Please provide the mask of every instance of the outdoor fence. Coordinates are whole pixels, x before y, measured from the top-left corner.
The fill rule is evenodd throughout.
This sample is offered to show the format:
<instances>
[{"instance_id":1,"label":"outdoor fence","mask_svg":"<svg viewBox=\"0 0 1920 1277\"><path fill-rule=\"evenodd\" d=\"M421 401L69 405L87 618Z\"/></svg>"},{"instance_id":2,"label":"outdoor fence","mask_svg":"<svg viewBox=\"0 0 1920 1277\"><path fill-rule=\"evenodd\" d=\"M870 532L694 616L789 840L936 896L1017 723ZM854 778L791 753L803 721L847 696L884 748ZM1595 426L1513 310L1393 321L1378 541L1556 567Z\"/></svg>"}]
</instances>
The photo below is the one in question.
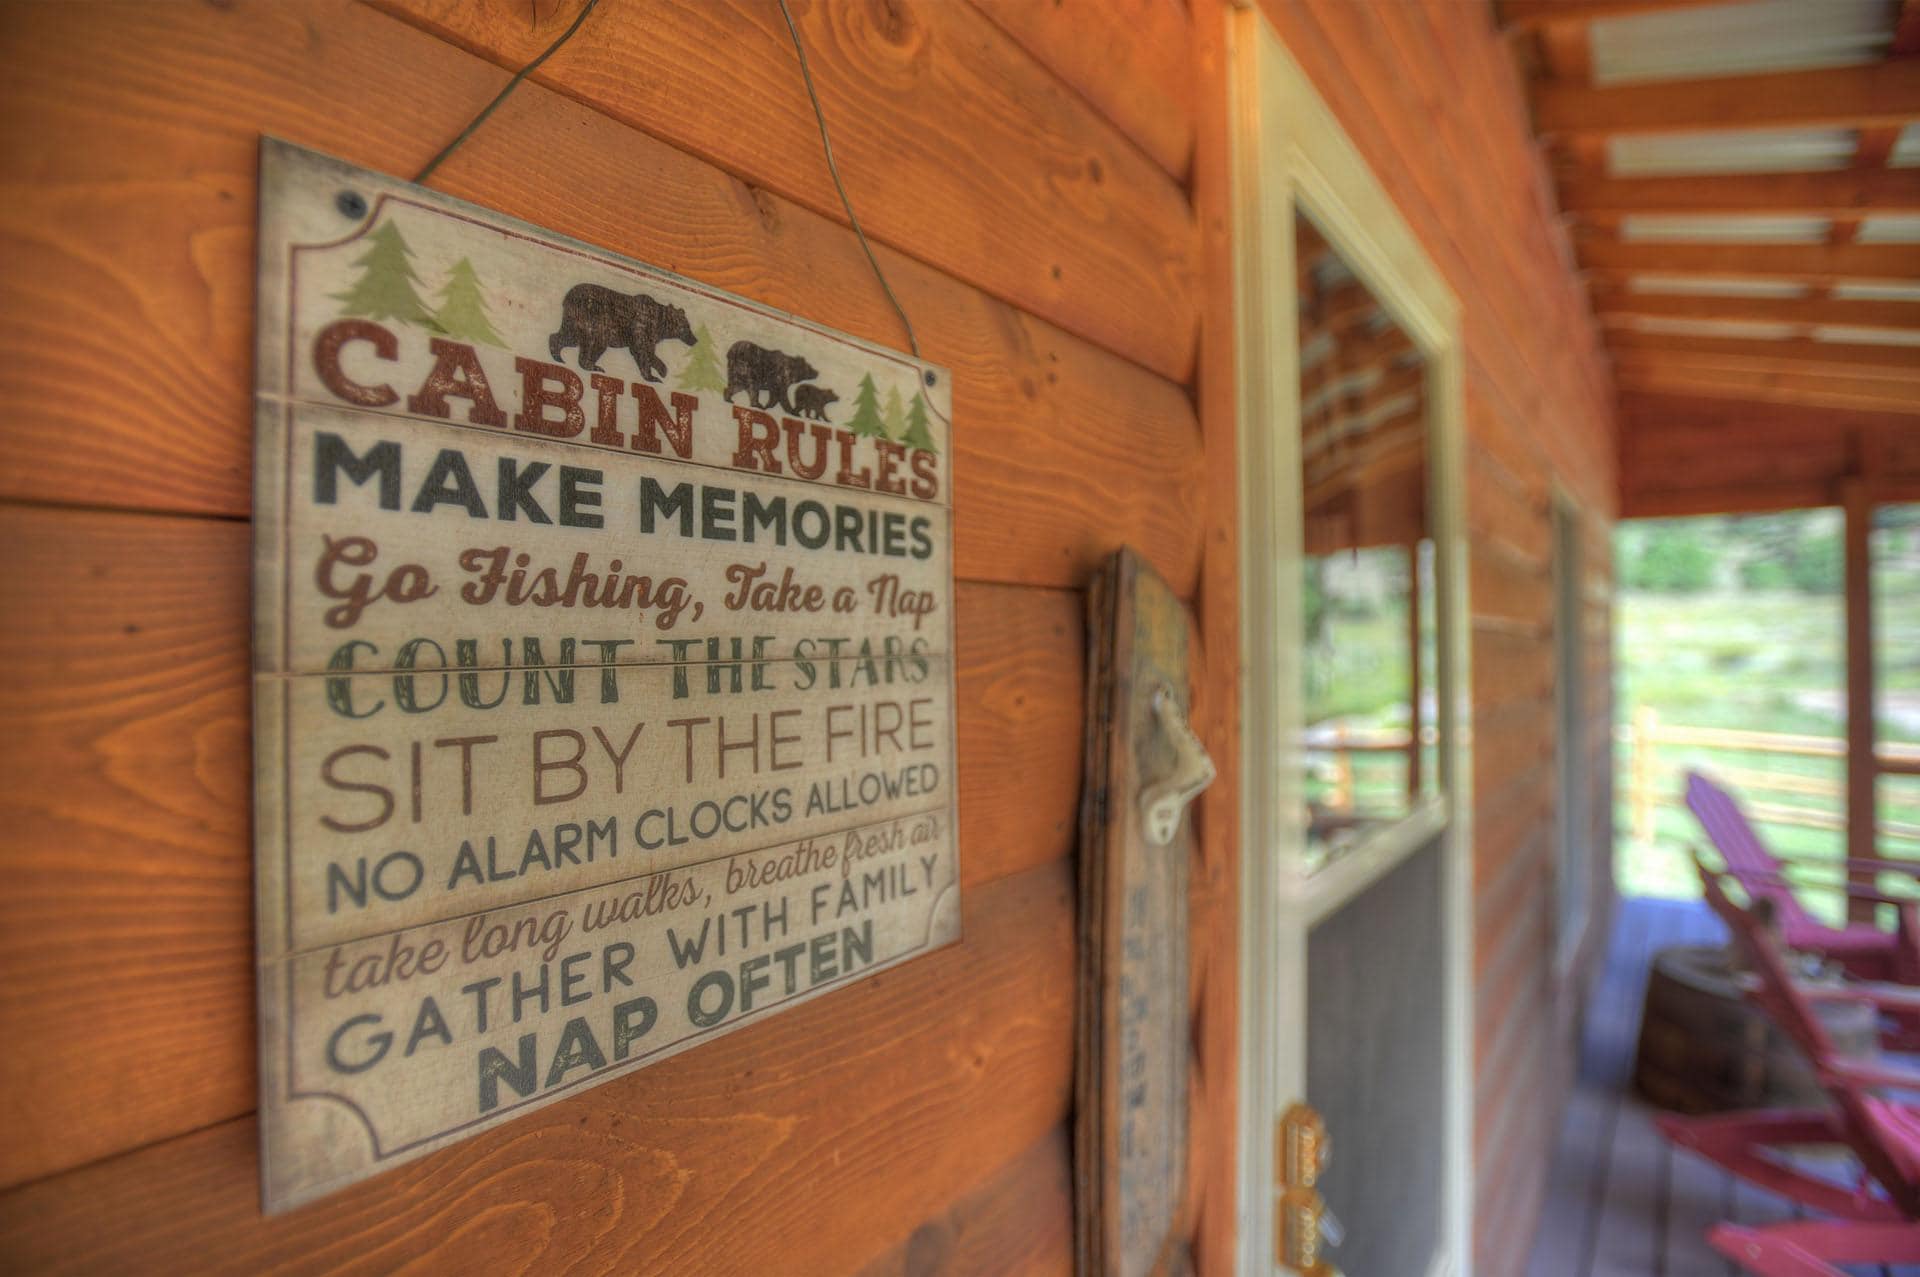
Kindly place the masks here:
<instances>
[{"instance_id":1,"label":"outdoor fence","mask_svg":"<svg viewBox=\"0 0 1920 1277\"><path fill-rule=\"evenodd\" d=\"M1683 772L1698 765L1735 791L1748 815L1757 822L1838 833L1846 829L1844 772L1847 746L1844 738L1666 724L1652 707L1641 707L1613 733L1623 752L1621 795L1627 807L1632 838L1646 844L1656 839L1658 808L1683 808ZM1881 795L1875 839L1884 854L1902 858L1920 855L1920 821L1890 816L1889 807L1904 816L1920 814L1920 794L1897 806ZM1877 769L1883 777L1920 777L1920 745L1882 743L1877 750Z\"/></svg>"}]
</instances>

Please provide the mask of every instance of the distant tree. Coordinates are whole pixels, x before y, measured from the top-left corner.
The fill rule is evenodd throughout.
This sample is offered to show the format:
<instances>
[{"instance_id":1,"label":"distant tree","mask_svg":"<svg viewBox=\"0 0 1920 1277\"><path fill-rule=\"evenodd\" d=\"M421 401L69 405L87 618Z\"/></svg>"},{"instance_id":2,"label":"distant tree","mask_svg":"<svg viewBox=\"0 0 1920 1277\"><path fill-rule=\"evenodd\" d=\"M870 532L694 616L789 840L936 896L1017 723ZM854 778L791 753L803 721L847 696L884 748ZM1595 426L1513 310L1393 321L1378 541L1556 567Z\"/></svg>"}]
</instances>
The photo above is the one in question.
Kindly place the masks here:
<instances>
[{"instance_id":1,"label":"distant tree","mask_svg":"<svg viewBox=\"0 0 1920 1277\"><path fill-rule=\"evenodd\" d=\"M900 438L906 431L905 414L896 384L889 388L882 416L883 424L888 435L896 439Z\"/></svg>"},{"instance_id":2,"label":"distant tree","mask_svg":"<svg viewBox=\"0 0 1920 1277\"><path fill-rule=\"evenodd\" d=\"M1629 588L1655 592L1680 594L1701 592L1712 586L1714 574L1714 555L1699 530L1675 521L1650 528L1636 555L1626 566L1625 577Z\"/></svg>"},{"instance_id":3,"label":"distant tree","mask_svg":"<svg viewBox=\"0 0 1920 1277\"><path fill-rule=\"evenodd\" d=\"M450 336L497 347L504 347L505 343L492 326L484 294L470 260L464 256L452 267L447 281L440 291L441 303L433 318L438 327Z\"/></svg>"},{"instance_id":4,"label":"distant tree","mask_svg":"<svg viewBox=\"0 0 1920 1277\"><path fill-rule=\"evenodd\" d=\"M333 295L343 303L341 315L379 320L394 320L437 330L439 324L414 287L421 281L411 265L412 253L394 222L388 220L375 229L370 238L368 250L352 263L363 274L345 293Z\"/></svg>"},{"instance_id":5,"label":"distant tree","mask_svg":"<svg viewBox=\"0 0 1920 1277\"><path fill-rule=\"evenodd\" d=\"M921 394L915 393L908 410L905 431L900 441L915 449L933 452L938 451L929 429L928 409Z\"/></svg>"},{"instance_id":6,"label":"distant tree","mask_svg":"<svg viewBox=\"0 0 1920 1277\"><path fill-rule=\"evenodd\" d=\"M1753 591L1772 591L1788 588L1791 579L1787 564L1779 559L1769 557L1750 559L1741 565L1740 576L1743 588Z\"/></svg>"},{"instance_id":7,"label":"distant tree","mask_svg":"<svg viewBox=\"0 0 1920 1277\"><path fill-rule=\"evenodd\" d=\"M703 391L716 394L725 393L726 382L718 362L708 327L703 324L695 330L695 343L679 376L677 384L679 389L697 392Z\"/></svg>"},{"instance_id":8,"label":"distant tree","mask_svg":"<svg viewBox=\"0 0 1920 1277\"><path fill-rule=\"evenodd\" d=\"M870 374L863 374L856 393L854 415L848 423L848 428L855 436L870 437L884 437L886 433L878 406L877 389Z\"/></svg>"},{"instance_id":9,"label":"distant tree","mask_svg":"<svg viewBox=\"0 0 1920 1277\"><path fill-rule=\"evenodd\" d=\"M1807 594L1838 594L1844 589L1844 551L1840 533L1828 531L1807 538L1800 543L1788 569L1788 574L1795 589Z\"/></svg>"}]
</instances>

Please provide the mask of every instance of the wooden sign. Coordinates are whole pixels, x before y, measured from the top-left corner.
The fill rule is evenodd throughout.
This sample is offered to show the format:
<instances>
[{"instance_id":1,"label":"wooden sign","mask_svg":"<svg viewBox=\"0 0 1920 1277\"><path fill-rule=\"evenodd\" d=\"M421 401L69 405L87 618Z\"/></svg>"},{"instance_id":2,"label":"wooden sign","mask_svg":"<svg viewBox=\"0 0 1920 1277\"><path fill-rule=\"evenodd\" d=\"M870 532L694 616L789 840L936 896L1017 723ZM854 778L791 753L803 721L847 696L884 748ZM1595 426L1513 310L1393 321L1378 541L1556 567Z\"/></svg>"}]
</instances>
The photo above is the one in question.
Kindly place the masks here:
<instances>
[{"instance_id":1,"label":"wooden sign","mask_svg":"<svg viewBox=\"0 0 1920 1277\"><path fill-rule=\"evenodd\" d=\"M958 938L948 384L944 371L519 222L270 140L262 144L255 499L256 868L264 1204L283 1209Z\"/></svg>"},{"instance_id":2,"label":"wooden sign","mask_svg":"<svg viewBox=\"0 0 1920 1277\"><path fill-rule=\"evenodd\" d=\"M1187 615L1174 591L1136 554L1122 549L1101 568L1088 589L1087 785L1081 809L1079 990L1075 1130L1077 1268L1082 1277L1138 1277L1191 1270L1174 1230L1184 1188L1187 1145L1188 992L1187 889L1191 834L1185 807L1214 777L1214 767L1187 724Z\"/></svg>"}]
</instances>

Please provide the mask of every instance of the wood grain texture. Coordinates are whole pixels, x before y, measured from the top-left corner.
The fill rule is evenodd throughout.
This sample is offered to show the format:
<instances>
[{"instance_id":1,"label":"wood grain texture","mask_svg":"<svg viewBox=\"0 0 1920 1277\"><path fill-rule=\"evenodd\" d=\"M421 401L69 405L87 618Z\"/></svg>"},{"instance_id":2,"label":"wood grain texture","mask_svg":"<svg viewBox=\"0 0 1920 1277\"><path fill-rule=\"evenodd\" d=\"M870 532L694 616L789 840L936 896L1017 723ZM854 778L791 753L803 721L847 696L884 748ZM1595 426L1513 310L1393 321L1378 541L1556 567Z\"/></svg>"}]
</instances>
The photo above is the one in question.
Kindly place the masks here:
<instances>
[{"instance_id":1,"label":"wood grain texture","mask_svg":"<svg viewBox=\"0 0 1920 1277\"><path fill-rule=\"evenodd\" d=\"M1776 173L1760 175L1611 178L1578 173L1560 182L1560 207L1577 217L1598 214L1749 214L1778 213L1829 216L1920 212L1920 174L1910 170L1854 171L1825 173Z\"/></svg>"},{"instance_id":2,"label":"wood grain texture","mask_svg":"<svg viewBox=\"0 0 1920 1277\"><path fill-rule=\"evenodd\" d=\"M1074 1271L1070 1213L1062 1207L1071 1200L1071 1142L1064 1127L1054 1130L947 1210L916 1227L904 1242L860 1270L859 1277L969 1277L973 1274L1004 1274L1008 1277L1039 1277L1042 1273L1066 1277Z\"/></svg>"},{"instance_id":3,"label":"wood grain texture","mask_svg":"<svg viewBox=\"0 0 1920 1277\"><path fill-rule=\"evenodd\" d=\"M1175 182L972 6L938 0L898 0L889 4L793 3L813 80L832 133L835 159L864 228L875 238L1177 381L1190 374L1197 323L1193 225L1184 195ZM748 0L674 6L652 0L597 10L585 34L536 73L533 79L835 221L843 219L788 32L777 8ZM548 6L536 24L517 0L377 0L382 8L515 70L543 50L572 19L572 6Z\"/></svg>"},{"instance_id":4,"label":"wood grain texture","mask_svg":"<svg viewBox=\"0 0 1920 1277\"><path fill-rule=\"evenodd\" d=\"M349 0L296 0L225 7L77 4L13 7L0 14L0 190L0 390L21 407L0 437L0 494L34 501L54 489L78 504L239 514L248 512L253 188L257 135L264 130L385 170L411 173L506 77L499 69ZM1136 544L1184 594L1196 585L1200 530L1183 512L1200 500L1201 461L1192 406L1180 388L904 255L880 248L881 262L919 327L925 356L954 372L956 551L958 576L1075 588L1091 565L1121 540ZM537 86L524 86L435 180L440 189L877 341L899 342L899 329L850 231ZM94 441L84 465L63 462L76 436Z\"/></svg>"},{"instance_id":5,"label":"wood grain texture","mask_svg":"<svg viewBox=\"0 0 1920 1277\"><path fill-rule=\"evenodd\" d=\"M1802 281L1831 282L1858 278L1870 280L1908 278L1920 272L1920 246L1901 244L1746 244L1623 242L1595 236L1582 237L1578 249L1581 265L1594 271L1751 277L1780 277Z\"/></svg>"},{"instance_id":6,"label":"wood grain texture","mask_svg":"<svg viewBox=\"0 0 1920 1277\"><path fill-rule=\"evenodd\" d=\"M1062 82L1084 96L1100 113L1177 180L1186 177L1193 154L1197 82L1206 83L1205 70L1196 65L1193 11L1175 0L1057 0L1047 5L1018 0L972 0L974 5ZM1211 21L1214 13L1203 6L1199 15Z\"/></svg>"},{"instance_id":7,"label":"wood grain texture","mask_svg":"<svg viewBox=\"0 0 1920 1277\"><path fill-rule=\"evenodd\" d=\"M967 894L963 942L797 1008L755 1030L725 1037L270 1221L254 1207L256 1157L252 1119L229 1122L0 1195L0 1255L11 1269L41 1273L336 1273L369 1272L841 1274L902 1243L915 1222L935 1216L992 1174L1009 1148L1026 1150L1059 1125L1069 1106L1073 939L1070 865L1058 860Z\"/></svg>"},{"instance_id":8,"label":"wood grain texture","mask_svg":"<svg viewBox=\"0 0 1920 1277\"><path fill-rule=\"evenodd\" d=\"M1858 367L1839 373L1818 365L1818 371L1801 371L1805 365L1774 364L1766 367L1730 367L1723 356L1699 357L1653 351L1621 352L1616 370L1621 390L1654 394L1790 404L1813 408L1920 415L1920 390L1907 378L1864 375Z\"/></svg>"},{"instance_id":9,"label":"wood grain texture","mask_svg":"<svg viewBox=\"0 0 1920 1277\"><path fill-rule=\"evenodd\" d=\"M1196 805L1199 855L1189 868L1189 903L1191 1040L1187 1226L1190 1256L1197 1273L1226 1275L1236 1271L1240 1141L1247 1123L1238 1106L1240 1042L1239 952L1240 758L1239 464L1230 186L1226 32L1228 15L1225 0L1199 0L1192 5L1196 147L1192 183L1204 285L1196 392L1206 461L1205 544L1197 611L1200 631L1188 640L1194 671L1195 726L1220 770L1218 778Z\"/></svg>"},{"instance_id":10,"label":"wood grain texture","mask_svg":"<svg viewBox=\"0 0 1920 1277\"><path fill-rule=\"evenodd\" d=\"M1548 81L1538 86L1533 97L1536 126L1542 135L1665 133L1705 130L1853 128L1903 124L1920 116L1920 66L1904 60L1885 60L1854 66L1596 86Z\"/></svg>"},{"instance_id":11,"label":"wood grain texture","mask_svg":"<svg viewBox=\"0 0 1920 1277\"><path fill-rule=\"evenodd\" d=\"M1 1185L13 1184L251 1111L254 1095L246 525L232 522L0 507L0 538L15 549L15 570L0 576L0 652L17 675L0 694L0 817L6 830L0 853L13 885L0 902L0 1021L13 1044L0 1068ZM962 880L968 889L1062 858L1071 850L1079 792L1082 625L1076 594L964 585L956 596Z\"/></svg>"}]
</instances>

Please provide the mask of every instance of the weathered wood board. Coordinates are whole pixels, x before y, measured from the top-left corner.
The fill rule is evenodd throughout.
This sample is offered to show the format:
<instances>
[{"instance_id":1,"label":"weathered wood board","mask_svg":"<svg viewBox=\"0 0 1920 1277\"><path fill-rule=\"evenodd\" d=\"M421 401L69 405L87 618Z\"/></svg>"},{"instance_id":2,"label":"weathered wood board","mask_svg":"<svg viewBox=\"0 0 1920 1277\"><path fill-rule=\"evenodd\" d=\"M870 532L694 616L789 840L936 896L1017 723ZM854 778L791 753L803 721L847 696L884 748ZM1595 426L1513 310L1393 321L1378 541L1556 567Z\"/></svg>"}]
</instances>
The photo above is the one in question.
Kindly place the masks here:
<instances>
[{"instance_id":1,"label":"weathered wood board","mask_svg":"<svg viewBox=\"0 0 1920 1277\"><path fill-rule=\"evenodd\" d=\"M948 377L942 370L437 194L271 140L262 150L256 433L254 689L263 1200L280 1210L959 937Z\"/></svg>"},{"instance_id":2,"label":"weathered wood board","mask_svg":"<svg viewBox=\"0 0 1920 1277\"><path fill-rule=\"evenodd\" d=\"M1186 1176L1188 1084L1188 858L1192 852L1192 827L1178 812L1156 841L1142 800L1182 765L1174 734L1185 733L1188 694L1186 613L1178 597L1137 553L1123 548L1105 563L1088 590L1088 689L1086 790L1081 810L1079 989L1075 1112L1077 1270L1084 1277L1134 1277L1190 1271L1190 1260L1174 1233Z\"/></svg>"}]
</instances>

